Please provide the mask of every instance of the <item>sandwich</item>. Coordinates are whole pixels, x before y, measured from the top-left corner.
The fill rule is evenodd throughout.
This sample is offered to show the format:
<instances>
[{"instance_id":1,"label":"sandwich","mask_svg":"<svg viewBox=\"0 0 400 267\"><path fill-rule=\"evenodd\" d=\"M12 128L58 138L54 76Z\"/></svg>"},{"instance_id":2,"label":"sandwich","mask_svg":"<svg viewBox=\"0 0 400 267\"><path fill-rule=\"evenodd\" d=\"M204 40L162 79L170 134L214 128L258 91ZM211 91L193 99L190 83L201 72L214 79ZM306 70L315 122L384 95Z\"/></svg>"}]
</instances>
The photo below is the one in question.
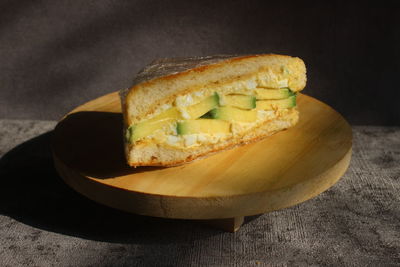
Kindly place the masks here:
<instances>
[{"instance_id":1,"label":"sandwich","mask_svg":"<svg viewBox=\"0 0 400 267\"><path fill-rule=\"evenodd\" d=\"M271 54L245 56L211 58L200 61L191 68L175 62L150 67L145 72L154 72L153 78L141 79L133 86L122 93L122 108L124 120L124 140L127 163L131 166L174 166L187 163L197 159L203 158L218 152L261 140L273 134L293 126L297 123L299 115L296 105L296 94L306 86L306 69L303 61L295 57ZM179 72L171 72L171 65L180 67Z\"/></svg>"}]
</instances>

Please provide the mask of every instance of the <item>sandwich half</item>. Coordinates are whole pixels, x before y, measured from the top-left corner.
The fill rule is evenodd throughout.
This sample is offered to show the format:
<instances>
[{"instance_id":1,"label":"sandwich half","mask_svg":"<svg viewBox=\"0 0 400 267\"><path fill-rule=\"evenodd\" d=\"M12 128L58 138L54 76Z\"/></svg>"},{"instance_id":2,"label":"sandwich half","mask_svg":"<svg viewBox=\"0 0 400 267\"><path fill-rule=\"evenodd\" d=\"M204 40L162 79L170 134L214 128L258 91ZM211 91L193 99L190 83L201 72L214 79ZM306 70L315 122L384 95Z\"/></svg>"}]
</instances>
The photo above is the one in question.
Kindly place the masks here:
<instances>
[{"instance_id":1,"label":"sandwich half","mask_svg":"<svg viewBox=\"0 0 400 267\"><path fill-rule=\"evenodd\" d=\"M304 62L299 58L281 55L267 54L236 57L224 57L204 59L190 68L176 62L155 65L145 71L154 73L155 78L144 79L123 93L122 106L124 119L125 151L128 164L132 166L171 166L183 164L233 147L257 141L278 132L293 126L297 123L299 116L296 106L296 94L306 86L306 70ZM171 65L180 67L179 72L164 74L171 71Z\"/></svg>"}]
</instances>

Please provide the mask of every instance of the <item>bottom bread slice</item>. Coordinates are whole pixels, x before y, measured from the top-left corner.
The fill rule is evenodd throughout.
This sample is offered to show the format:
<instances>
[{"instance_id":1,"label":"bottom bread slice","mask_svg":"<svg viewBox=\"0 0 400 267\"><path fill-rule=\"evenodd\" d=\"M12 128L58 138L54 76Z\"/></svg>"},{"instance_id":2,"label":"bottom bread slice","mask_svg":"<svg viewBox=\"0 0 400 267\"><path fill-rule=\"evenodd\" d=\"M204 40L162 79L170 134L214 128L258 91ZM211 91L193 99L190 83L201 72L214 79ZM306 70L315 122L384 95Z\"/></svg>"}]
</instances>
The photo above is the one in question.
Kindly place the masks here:
<instances>
[{"instance_id":1,"label":"bottom bread slice","mask_svg":"<svg viewBox=\"0 0 400 267\"><path fill-rule=\"evenodd\" d=\"M171 166L175 166L187 163L197 159L207 157L219 151L231 149L235 147L255 142L267 137L278 132L294 126L297 122L299 117L297 109L292 109L291 111L278 118L265 122L256 128L249 131L243 135L237 136L215 144L210 144L189 148L182 148L180 149L161 144L152 143L126 147L126 155L130 166L163 166L167 167Z\"/></svg>"}]
</instances>

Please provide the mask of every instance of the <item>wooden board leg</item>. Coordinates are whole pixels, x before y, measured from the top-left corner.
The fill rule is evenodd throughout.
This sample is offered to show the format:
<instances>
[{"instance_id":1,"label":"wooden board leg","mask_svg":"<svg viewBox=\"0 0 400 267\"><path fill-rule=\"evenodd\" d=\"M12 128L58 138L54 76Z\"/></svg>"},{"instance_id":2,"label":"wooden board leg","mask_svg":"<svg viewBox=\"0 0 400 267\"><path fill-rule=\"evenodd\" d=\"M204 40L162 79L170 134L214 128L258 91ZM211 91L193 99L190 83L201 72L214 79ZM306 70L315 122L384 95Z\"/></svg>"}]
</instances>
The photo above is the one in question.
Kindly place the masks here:
<instances>
[{"instance_id":1,"label":"wooden board leg","mask_svg":"<svg viewBox=\"0 0 400 267\"><path fill-rule=\"evenodd\" d=\"M242 215L241 217L237 217L224 219L220 219L208 220L204 221L204 223L213 227L219 229L229 232L235 232L240 228L244 221L244 217Z\"/></svg>"}]
</instances>

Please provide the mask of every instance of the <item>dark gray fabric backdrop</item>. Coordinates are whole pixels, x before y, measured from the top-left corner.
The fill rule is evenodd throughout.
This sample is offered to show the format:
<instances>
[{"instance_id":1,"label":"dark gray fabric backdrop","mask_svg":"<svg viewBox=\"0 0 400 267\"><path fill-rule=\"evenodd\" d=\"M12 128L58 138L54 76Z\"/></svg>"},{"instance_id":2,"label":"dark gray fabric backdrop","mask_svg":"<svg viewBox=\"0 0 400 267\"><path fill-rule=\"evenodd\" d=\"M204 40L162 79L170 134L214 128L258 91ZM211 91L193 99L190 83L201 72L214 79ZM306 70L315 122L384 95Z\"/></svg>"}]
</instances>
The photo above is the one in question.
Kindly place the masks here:
<instances>
[{"instance_id":1,"label":"dark gray fabric backdrop","mask_svg":"<svg viewBox=\"0 0 400 267\"><path fill-rule=\"evenodd\" d=\"M332 1L325 5L317 1L130 1L11 1L0 1L0 118L57 119L75 106L93 98L129 86L134 75L146 64L155 58L220 54L279 53L302 57L308 66L308 85L304 92L324 101L338 110L353 124L400 125L400 112L396 102L400 96L398 87L400 34L399 8L369 4L357 5L355 1Z\"/></svg>"}]
</instances>

